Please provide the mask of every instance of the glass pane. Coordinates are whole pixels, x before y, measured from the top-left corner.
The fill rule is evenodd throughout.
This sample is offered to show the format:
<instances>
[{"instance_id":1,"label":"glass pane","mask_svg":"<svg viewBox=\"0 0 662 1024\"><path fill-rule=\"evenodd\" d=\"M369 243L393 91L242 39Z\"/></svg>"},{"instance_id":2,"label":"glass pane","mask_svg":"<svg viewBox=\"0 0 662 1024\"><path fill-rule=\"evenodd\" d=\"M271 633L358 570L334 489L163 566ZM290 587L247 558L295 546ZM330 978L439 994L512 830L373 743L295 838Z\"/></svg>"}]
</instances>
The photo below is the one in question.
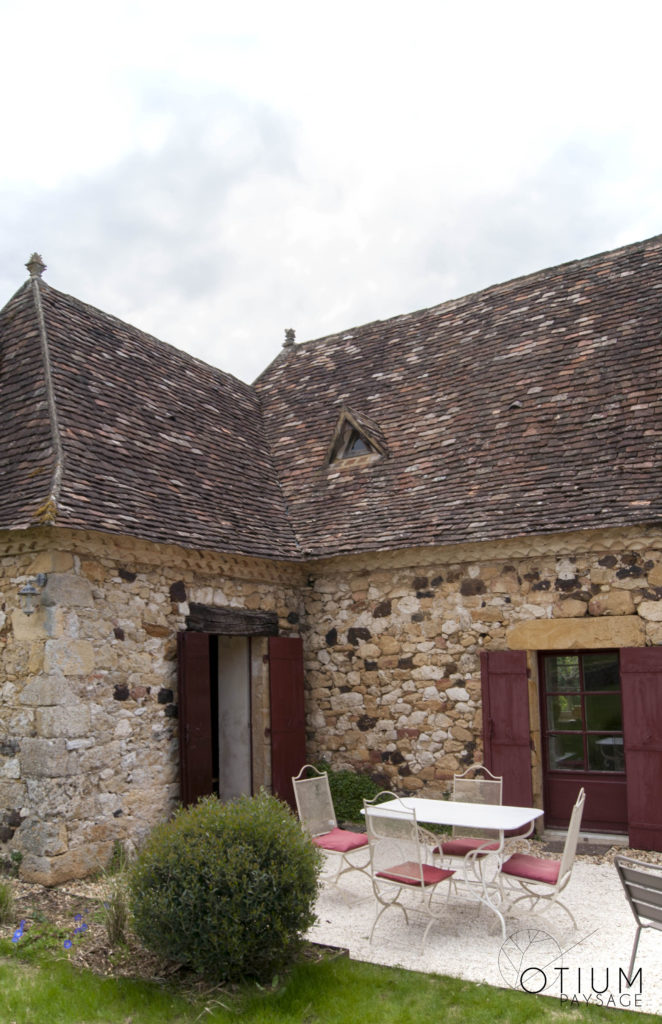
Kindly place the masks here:
<instances>
[{"instance_id":1,"label":"glass pane","mask_svg":"<svg viewBox=\"0 0 662 1024\"><path fill-rule=\"evenodd\" d=\"M561 735L549 735L549 769L578 770L584 770L583 741L581 735L574 734Z\"/></svg>"},{"instance_id":2,"label":"glass pane","mask_svg":"<svg viewBox=\"0 0 662 1024\"><path fill-rule=\"evenodd\" d=\"M614 731L622 731L621 700L620 693L611 693L607 694L585 694L586 726L587 730Z\"/></svg>"},{"instance_id":3,"label":"glass pane","mask_svg":"<svg viewBox=\"0 0 662 1024\"><path fill-rule=\"evenodd\" d=\"M589 735L588 740L588 757L590 770L625 772L623 736L609 736Z\"/></svg>"},{"instance_id":4,"label":"glass pane","mask_svg":"<svg viewBox=\"0 0 662 1024\"><path fill-rule=\"evenodd\" d=\"M370 452L371 449L363 438L357 431L353 431L350 438L343 455L346 458Z\"/></svg>"},{"instance_id":5,"label":"glass pane","mask_svg":"<svg viewBox=\"0 0 662 1024\"><path fill-rule=\"evenodd\" d=\"M545 673L546 687L548 691L578 691L580 687L579 657L574 655L563 655L559 656L545 656Z\"/></svg>"},{"instance_id":6,"label":"glass pane","mask_svg":"<svg viewBox=\"0 0 662 1024\"><path fill-rule=\"evenodd\" d=\"M587 654L582 657L584 676L584 689L589 690L620 690L620 684L618 655L614 652L601 652L603 653Z\"/></svg>"},{"instance_id":7,"label":"glass pane","mask_svg":"<svg viewBox=\"0 0 662 1024\"><path fill-rule=\"evenodd\" d=\"M552 729L573 730L582 730L581 697L577 694L560 694L555 696L548 696L547 701L548 728ZM598 726L595 728L608 728L605 726Z\"/></svg>"}]
</instances>

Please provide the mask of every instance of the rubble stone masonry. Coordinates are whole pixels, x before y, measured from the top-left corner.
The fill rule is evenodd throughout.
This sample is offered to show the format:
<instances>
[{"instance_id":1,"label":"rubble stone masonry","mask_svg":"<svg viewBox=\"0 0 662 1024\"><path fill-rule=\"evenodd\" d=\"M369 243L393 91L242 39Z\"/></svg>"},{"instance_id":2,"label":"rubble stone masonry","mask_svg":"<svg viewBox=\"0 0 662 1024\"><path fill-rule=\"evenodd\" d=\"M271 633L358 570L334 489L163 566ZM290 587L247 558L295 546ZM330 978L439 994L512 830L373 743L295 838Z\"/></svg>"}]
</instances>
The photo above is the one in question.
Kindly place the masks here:
<instances>
[{"instance_id":1,"label":"rubble stone masonry","mask_svg":"<svg viewBox=\"0 0 662 1024\"><path fill-rule=\"evenodd\" d=\"M529 651L534 790L539 793L541 780L535 764L539 752L536 651L543 650L589 649L662 644L662 531L657 527L646 530L610 530L508 540L498 544L477 544L340 558L312 565L307 604L306 678L309 704L308 741L312 756L326 756L333 766L368 771L387 787L410 794L424 789L431 796L448 792L451 775L482 758L480 650L521 649Z\"/></svg>"},{"instance_id":2,"label":"rubble stone masonry","mask_svg":"<svg viewBox=\"0 0 662 1024\"><path fill-rule=\"evenodd\" d=\"M482 757L480 650L528 649L532 676L532 731L535 771L535 651L662 644L662 531L659 527L574 533L493 543L339 557L299 565L152 544L119 536L46 528L0 534L0 857L18 863L23 878L50 884L91 873L106 864L116 842L136 847L153 826L171 814L179 799L176 641L192 603L277 612L281 635L303 635L309 759L324 757L334 766L365 771L397 791L442 794L454 772ZM39 572L48 576L33 616L19 610L18 589Z\"/></svg>"},{"instance_id":3,"label":"rubble stone masonry","mask_svg":"<svg viewBox=\"0 0 662 1024\"><path fill-rule=\"evenodd\" d=\"M17 863L24 879L51 884L97 871L109 861L115 842L135 848L154 825L171 814L179 798L179 772L176 651L178 631L185 629L188 602L277 612L282 634L297 633L302 574L299 566L155 545L122 537L45 528L0 536L0 762L0 859ZM19 609L18 589L38 572L48 575L35 612L29 617Z\"/></svg>"}]
</instances>

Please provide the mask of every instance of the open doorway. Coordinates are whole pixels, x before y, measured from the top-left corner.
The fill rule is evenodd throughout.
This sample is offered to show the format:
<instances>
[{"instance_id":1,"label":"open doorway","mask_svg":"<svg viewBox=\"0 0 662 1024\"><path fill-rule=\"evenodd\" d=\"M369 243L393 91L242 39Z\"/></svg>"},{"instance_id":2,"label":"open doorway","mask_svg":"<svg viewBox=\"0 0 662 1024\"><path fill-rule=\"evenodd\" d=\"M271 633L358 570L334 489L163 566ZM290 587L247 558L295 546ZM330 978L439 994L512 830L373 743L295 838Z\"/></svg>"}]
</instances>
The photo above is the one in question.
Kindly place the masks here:
<instances>
[{"instance_id":1,"label":"open doorway","mask_svg":"<svg viewBox=\"0 0 662 1024\"><path fill-rule=\"evenodd\" d=\"M200 797L215 794L225 801L263 788L294 806L291 777L297 774L306 757L302 640L296 637L276 637L236 635L187 630L178 634L178 692L181 799L186 806Z\"/></svg>"},{"instance_id":2,"label":"open doorway","mask_svg":"<svg viewBox=\"0 0 662 1024\"><path fill-rule=\"evenodd\" d=\"M241 636L212 636L212 684L211 688L213 721L212 728L215 791L222 800L230 800L253 792L252 765L250 644L249 638Z\"/></svg>"}]
</instances>

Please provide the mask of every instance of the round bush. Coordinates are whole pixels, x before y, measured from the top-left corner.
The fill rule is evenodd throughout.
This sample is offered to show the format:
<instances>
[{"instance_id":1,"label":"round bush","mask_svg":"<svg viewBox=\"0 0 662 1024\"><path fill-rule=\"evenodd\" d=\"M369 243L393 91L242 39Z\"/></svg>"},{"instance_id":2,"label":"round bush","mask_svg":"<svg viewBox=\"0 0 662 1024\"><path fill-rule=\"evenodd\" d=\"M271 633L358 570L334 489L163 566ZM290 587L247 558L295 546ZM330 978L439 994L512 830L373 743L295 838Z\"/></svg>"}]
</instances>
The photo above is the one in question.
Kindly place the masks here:
<instances>
[{"instance_id":1,"label":"round bush","mask_svg":"<svg viewBox=\"0 0 662 1024\"><path fill-rule=\"evenodd\" d=\"M155 828L132 866L129 883L135 931L147 948L162 956L182 962L212 981L234 981L246 978L269 980L292 960L299 949L302 933L315 921L314 904L318 890L321 856L286 805L264 793L225 804L211 796L189 808L179 810L171 821Z\"/></svg>"},{"instance_id":2,"label":"round bush","mask_svg":"<svg viewBox=\"0 0 662 1024\"><path fill-rule=\"evenodd\" d=\"M366 774L343 769L336 771L332 770L327 762L323 761L316 765L318 770L327 772L331 794L338 823L347 822L362 822L363 799L372 799L383 788L378 785Z\"/></svg>"}]
</instances>

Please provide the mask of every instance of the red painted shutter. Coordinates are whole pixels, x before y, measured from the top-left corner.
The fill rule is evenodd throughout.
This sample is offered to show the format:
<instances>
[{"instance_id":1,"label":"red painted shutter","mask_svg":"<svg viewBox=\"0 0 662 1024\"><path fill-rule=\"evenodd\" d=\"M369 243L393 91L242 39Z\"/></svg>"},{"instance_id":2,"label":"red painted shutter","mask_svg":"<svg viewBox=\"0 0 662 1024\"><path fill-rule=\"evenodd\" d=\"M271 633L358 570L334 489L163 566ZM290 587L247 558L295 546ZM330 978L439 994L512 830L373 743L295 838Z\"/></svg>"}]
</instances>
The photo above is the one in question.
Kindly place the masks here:
<instances>
[{"instance_id":1,"label":"red painted shutter","mask_svg":"<svg viewBox=\"0 0 662 1024\"><path fill-rule=\"evenodd\" d=\"M188 631L178 633L178 671L181 801L185 805L195 803L198 798L213 793L213 783L210 662L210 634Z\"/></svg>"},{"instance_id":2,"label":"red painted shutter","mask_svg":"<svg viewBox=\"0 0 662 1024\"><path fill-rule=\"evenodd\" d=\"M306 760L303 659L301 638L271 637L269 641L269 656L271 723L272 786L274 794L295 809L295 801L290 777L297 775Z\"/></svg>"},{"instance_id":3,"label":"red painted shutter","mask_svg":"<svg viewBox=\"0 0 662 1024\"><path fill-rule=\"evenodd\" d=\"M486 766L495 774L503 776L503 803L518 806L531 806L533 801L531 759L527 662L526 651L482 651L481 656L481 670L484 746Z\"/></svg>"},{"instance_id":4,"label":"red painted shutter","mask_svg":"<svg viewBox=\"0 0 662 1024\"><path fill-rule=\"evenodd\" d=\"M662 647L625 648L620 651L620 661L629 833L629 843L634 849L662 851Z\"/></svg>"}]
</instances>

